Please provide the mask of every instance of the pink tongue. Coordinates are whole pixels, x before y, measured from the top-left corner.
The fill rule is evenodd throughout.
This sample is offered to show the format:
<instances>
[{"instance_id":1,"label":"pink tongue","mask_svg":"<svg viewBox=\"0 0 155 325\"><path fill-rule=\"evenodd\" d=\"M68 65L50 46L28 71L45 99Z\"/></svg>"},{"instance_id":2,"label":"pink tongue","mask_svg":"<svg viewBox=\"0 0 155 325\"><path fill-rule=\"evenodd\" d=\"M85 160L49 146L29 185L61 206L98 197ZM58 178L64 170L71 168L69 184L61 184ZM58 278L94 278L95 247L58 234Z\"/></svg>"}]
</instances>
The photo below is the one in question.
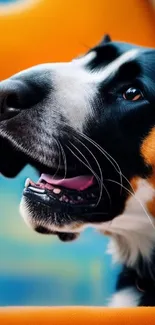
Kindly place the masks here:
<instances>
[{"instance_id":1,"label":"pink tongue","mask_svg":"<svg viewBox=\"0 0 155 325\"><path fill-rule=\"evenodd\" d=\"M94 178L94 176L79 176L71 178L67 178L63 179L56 177L50 176L52 175L42 174L39 180L39 183L41 180L45 180L48 183L52 185L61 186L62 186L69 189L73 189L81 191L86 189L93 185L95 183Z\"/></svg>"}]
</instances>

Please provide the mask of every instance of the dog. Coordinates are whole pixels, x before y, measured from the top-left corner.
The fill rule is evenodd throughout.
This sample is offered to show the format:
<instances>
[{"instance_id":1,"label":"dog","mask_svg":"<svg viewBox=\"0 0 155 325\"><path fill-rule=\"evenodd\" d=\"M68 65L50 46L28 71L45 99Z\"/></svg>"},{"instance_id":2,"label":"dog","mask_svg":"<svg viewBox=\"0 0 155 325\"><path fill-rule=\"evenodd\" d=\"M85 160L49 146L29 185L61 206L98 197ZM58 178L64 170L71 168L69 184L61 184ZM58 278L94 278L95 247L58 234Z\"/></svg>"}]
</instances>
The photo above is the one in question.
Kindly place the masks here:
<instances>
[{"instance_id":1,"label":"dog","mask_svg":"<svg viewBox=\"0 0 155 325\"><path fill-rule=\"evenodd\" d=\"M1 151L0 172L7 177L15 177L28 163L38 171L39 179L36 184L31 179L26 180L20 207L21 214L27 224L39 233L56 235L63 241L70 241L76 239L84 229L91 226L95 228L100 232L111 237L108 251L112 254L114 261L122 264L122 270L118 278L115 293L107 304L112 307L155 306L155 150L155 49L143 47L121 42L113 42L109 35L105 35L102 41L84 54L67 63L42 64L28 69L19 73L0 83L0 147Z\"/></svg>"}]
</instances>

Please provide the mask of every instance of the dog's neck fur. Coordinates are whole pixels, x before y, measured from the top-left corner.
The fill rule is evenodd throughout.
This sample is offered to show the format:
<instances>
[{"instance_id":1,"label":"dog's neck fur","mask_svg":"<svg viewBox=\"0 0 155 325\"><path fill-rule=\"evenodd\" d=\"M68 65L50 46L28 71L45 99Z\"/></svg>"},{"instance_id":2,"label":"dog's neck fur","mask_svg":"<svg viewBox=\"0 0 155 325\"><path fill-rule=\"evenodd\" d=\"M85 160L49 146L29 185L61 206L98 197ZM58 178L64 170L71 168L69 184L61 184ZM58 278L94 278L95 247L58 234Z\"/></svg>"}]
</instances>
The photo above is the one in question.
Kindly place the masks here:
<instances>
[{"instance_id":1,"label":"dog's neck fur","mask_svg":"<svg viewBox=\"0 0 155 325\"><path fill-rule=\"evenodd\" d=\"M136 270L137 273L142 276L145 276L146 271L146 267L148 274L155 279L155 272L154 268L155 258L154 250L155 246L155 216L150 212L155 211L155 189L152 184L148 181L143 179L139 179L136 186L135 193L128 198L124 212L113 220L112 222L108 222L102 225L101 232L110 234L111 240L108 248L108 252L112 254L114 261L121 263Z\"/></svg>"}]
</instances>

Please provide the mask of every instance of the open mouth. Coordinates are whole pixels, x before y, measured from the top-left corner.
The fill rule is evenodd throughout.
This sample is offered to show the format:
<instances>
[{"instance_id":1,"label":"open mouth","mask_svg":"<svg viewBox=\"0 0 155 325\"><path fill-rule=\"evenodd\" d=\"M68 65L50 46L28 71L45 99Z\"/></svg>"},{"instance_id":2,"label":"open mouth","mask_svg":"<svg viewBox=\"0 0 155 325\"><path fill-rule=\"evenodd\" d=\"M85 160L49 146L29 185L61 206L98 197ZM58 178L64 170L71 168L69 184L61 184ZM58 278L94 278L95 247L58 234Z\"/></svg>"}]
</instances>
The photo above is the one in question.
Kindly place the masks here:
<instances>
[{"instance_id":1,"label":"open mouth","mask_svg":"<svg viewBox=\"0 0 155 325\"><path fill-rule=\"evenodd\" d=\"M25 183L25 187L23 195L27 197L36 202L39 202L45 205L52 207L55 212L60 213L65 213L75 215L87 214L91 213L93 207L95 207L97 203L99 194L99 188L93 175L78 176L70 178L63 178L55 176L45 174L41 174L41 175L37 183L35 183L31 180L27 179Z\"/></svg>"}]
</instances>

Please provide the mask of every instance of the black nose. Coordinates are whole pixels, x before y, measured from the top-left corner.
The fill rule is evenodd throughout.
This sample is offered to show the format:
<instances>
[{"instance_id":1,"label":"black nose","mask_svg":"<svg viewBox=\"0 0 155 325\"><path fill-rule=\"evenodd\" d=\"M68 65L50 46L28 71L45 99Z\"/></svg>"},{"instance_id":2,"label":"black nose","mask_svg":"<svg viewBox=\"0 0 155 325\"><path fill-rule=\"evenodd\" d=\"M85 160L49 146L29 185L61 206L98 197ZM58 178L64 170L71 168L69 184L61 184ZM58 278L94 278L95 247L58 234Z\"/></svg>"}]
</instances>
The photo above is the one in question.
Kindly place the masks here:
<instances>
[{"instance_id":1,"label":"black nose","mask_svg":"<svg viewBox=\"0 0 155 325\"><path fill-rule=\"evenodd\" d=\"M0 120L12 118L21 112L21 110L27 109L31 108L43 99L44 95L43 89L40 84L38 84L31 79L26 81L21 77L22 78L18 80L11 78L1 82L0 85Z\"/></svg>"}]
</instances>

